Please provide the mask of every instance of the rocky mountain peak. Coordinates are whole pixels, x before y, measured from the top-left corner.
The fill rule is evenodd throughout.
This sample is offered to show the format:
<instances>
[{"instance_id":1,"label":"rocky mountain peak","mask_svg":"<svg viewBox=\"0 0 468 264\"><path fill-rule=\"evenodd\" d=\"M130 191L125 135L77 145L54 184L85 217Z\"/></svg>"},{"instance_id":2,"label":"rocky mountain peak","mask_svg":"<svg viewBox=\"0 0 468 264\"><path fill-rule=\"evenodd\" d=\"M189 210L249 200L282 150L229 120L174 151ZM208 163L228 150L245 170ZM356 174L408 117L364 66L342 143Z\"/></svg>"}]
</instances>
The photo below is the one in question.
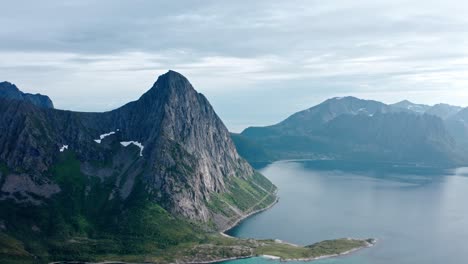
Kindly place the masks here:
<instances>
[{"instance_id":1,"label":"rocky mountain peak","mask_svg":"<svg viewBox=\"0 0 468 264\"><path fill-rule=\"evenodd\" d=\"M411 111L415 113L422 114L426 112L432 106L421 104L417 104L412 102L408 100L405 100L389 105L399 110L406 110Z\"/></svg>"},{"instance_id":2,"label":"rocky mountain peak","mask_svg":"<svg viewBox=\"0 0 468 264\"><path fill-rule=\"evenodd\" d=\"M185 77L174 71L170 71L158 78L152 87L136 101L127 104L117 109L102 113L81 113L69 111L39 109L31 104L25 104L18 100L9 100L0 106L0 127L4 132L0 137L0 161L13 171L25 171L28 177L34 177L47 180L50 169L68 153L73 154L79 162L84 174L97 177L111 177L108 175L120 175L115 184L116 188L115 193L124 199L131 193L135 182L141 182L152 199L172 214L203 222L213 221L218 229L222 229L252 208L229 204L221 207L233 209L214 211L210 200L222 195L229 195L236 184L249 184L259 179L251 166L239 156L227 129L206 98L195 90ZM273 197L269 190L260 192L264 196ZM256 201L255 196L247 202L253 206ZM94 168L91 163L99 163L102 168Z\"/></svg>"},{"instance_id":3,"label":"rocky mountain peak","mask_svg":"<svg viewBox=\"0 0 468 264\"><path fill-rule=\"evenodd\" d=\"M296 117L301 117L307 120L315 119L317 116L323 122L327 122L339 116L344 114L353 115L372 115L378 112L389 112L389 107L382 103L375 101L369 100L365 100L350 96L345 97L336 97L328 100L316 106L304 111L300 112Z\"/></svg>"},{"instance_id":4,"label":"rocky mountain peak","mask_svg":"<svg viewBox=\"0 0 468 264\"><path fill-rule=\"evenodd\" d=\"M53 104L50 98L46 96L39 94L34 94L24 93L17 88L17 86L9 82L3 81L5 82L0 82L0 98L12 100L26 101L40 107L45 108L54 108Z\"/></svg>"},{"instance_id":5,"label":"rocky mountain peak","mask_svg":"<svg viewBox=\"0 0 468 264\"><path fill-rule=\"evenodd\" d=\"M9 82L5 81L1 82L0 83L0 90L2 90L8 92L8 91L13 92L19 92L19 89L16 87L17 86Z\"/></svg>"},{"instance_id":6,"label":"rocky mountain peak","mask_svg":"<svg viewBox=\"0 0 468 264\"><path fill-rule=\"evenodd\" d=\"M333 102L340 101L348 101L357 100L361 100L361 99L351 96L345 96L341 97L334 97L326 101L332 102L335 101Z\"/></svg>"},{"instance_id":7,"label":"rocky mountain peak","mask_svg":"<svg viewBox=\"0 0 468 264\"><path fill-rule=\"evenodd\" d=\"M191 85L187 78L186 78L181 74L175 71L169 70L168 72L158 77L157 81L154 84L151 89L146 92L141 98L158 96L159 97L166 95L182 95L188 93L196 93L195 89Z\"/></svg>"},{"instance_id":8,"label":"rocky mountain peak","mask_svg":"<svg viewBox=\"0 0 468 264\"><path fill-rule=\"evenodd\" d=\"M404 108L408 108L410 106L415 105L414 103L410 101L405 99L406 100L403 100L392 105L397 107L399 107L397 106Z\"/></svg>"}]
</instances>

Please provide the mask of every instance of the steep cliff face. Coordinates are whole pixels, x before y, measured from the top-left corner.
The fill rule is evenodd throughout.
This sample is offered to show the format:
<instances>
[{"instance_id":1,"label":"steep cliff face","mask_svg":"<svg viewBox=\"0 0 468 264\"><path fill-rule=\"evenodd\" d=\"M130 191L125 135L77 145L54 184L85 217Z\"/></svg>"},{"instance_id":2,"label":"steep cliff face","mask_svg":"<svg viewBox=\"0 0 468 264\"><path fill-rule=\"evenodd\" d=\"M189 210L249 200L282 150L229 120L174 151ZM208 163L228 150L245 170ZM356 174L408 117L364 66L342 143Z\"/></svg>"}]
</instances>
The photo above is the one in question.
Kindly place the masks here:
<instances>
[{"instance_id":1,"label":"steep cliff face","mask_svg":"<svg viewBox=\"0 0 468 264\"><path fill-rule=\"evenodd\" d=\"M137 101L130 103L115 111L105 114L110 126L120 130L126 139L141 142L145 147L142 155L149 157L152 173L146 177L156 195L156 199L173 212L204 221L209 221L212 215L205 203L213 193L223 193L228 191L227 181L232 178L237 177L248 180L254 173L253 169L238 155L229 135L228 131L207 100L202 94L196 92L186 78L176 72L170 71L158 79L154 86ZM175 180L184 174L185 179L181 181Z\"/></svg>"},{"instance_id":2,"label":"steep cliff face","mask_svg":"<svg viewBox=\"0 0 468 264\"><path fill-rule=\"evenodd\" d=\"M48 96L46 96L39 94L34 94L24 93L19 90L15 85L8 82L0 82L0 98L11 99L30 102L31 103L37 106L45 108L54 108L53 104L51 100Z\"/></svg>"},{"instance_id":3,"label":"steep cliff face","mask_svg":"<svg viewBox=\"0 0 468 264\"><path fill-rule=\"evenodd\" d=\"M184 77L174 72L170 72L161 77L152 89L140 99L145 106L147 102L156 101L156 98L163 98L161 105L162 118L159 124L153 124L147 119L139 123L152 124L148 127L139 129L149 129L158 131L158 145L153 147L149 145L148 152L157 163L152 164L155 171L154 180L156 190L166 190L160 193L161 197L169 202L169 207L174 207L175 211L193 218L199 218L205 221L210 219L209 209L204 205L204 201L209 200L211 193L222 193L228 191L226 183L229 179L236 177L247 179L254 174L253 170L237 153L226 128L203 95L196 92ZM172 172L171 167L178 167L180 163L185 164L193 171L191 177L187 177L190 187L175 195L171 192L175 188L183 188L173 181L176 173ZM142 139L142 141L149 144L149 140Z\"/></svg>"},{"instance_id":4,"label":"steep cliff face","mask_svg":"<svg viewBox=\"0 0 468 264\"><path fill-rule=\"evenodd\" d=\"M96 178L109 183L111 187L99 195L106 195L109 203L118 201L122 203L137 192L144 192L146 199L162 207L173 215L210 225L204 227L220 230L225 229L247 214L271 204L275 199L275 187L267 180L256 172L237 153L228 131L205 97L194 89L186 78L178 73L170 71L159 78L151 89L137 100L112 111L101 113L82 113L39 107L25 100L0 99L0 129L5 132L0 134L0 162L5 169L0 178L0 200L39 205L46 205L63 191L67 176L60 174L57 165L76 168L67 170L68 174L78 175L76 181L83 185L83 190L77 194L84 199L91 199L89 194L101 187L94 184ZM20 188L14 186L22 182L27 184ZM65 164L78 162L78 167ZM136 190L140 183L143 188ZM87 209L83 207L84 215Z\"/></svg>"}]
</instances>

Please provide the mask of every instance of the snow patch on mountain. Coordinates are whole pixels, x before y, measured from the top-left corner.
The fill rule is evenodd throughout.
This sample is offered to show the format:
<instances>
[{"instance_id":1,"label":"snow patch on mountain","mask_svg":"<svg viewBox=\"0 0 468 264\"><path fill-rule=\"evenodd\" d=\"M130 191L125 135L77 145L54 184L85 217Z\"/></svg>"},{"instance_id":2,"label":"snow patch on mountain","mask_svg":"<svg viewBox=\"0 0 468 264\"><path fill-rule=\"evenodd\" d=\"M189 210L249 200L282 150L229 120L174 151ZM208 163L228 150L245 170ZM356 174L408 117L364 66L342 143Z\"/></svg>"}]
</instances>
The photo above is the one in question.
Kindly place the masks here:
<instances>
[{"instance_id":1,"label":"snow patch on mountain","mask_svg":"<svg viewBox=\"0 0 468 264\"><path fill-rule=\"evenodd\" d=\"M115 131L111 131L111 132L100 135L99 139L95 139L94 141L99 144L100 144L105 137L112 135L116 133ZM119 131L119 129L116 130Z\"/></svg>"},{"instance_id":2,"label":"snow patch on mountain","mask_svg":"<svg viewBox=\"0 0 468 264\"><path fill-rule=\"evenodd\" d=\"M121 145L125 147L130 146L128 145L132 144L140 148L140 156L143 156L143 151L144 147L140 142L134 141L124 141L120 142Z\"/></svg>"},{"instance_id":3,"label":"snow patch on mountain","mask_svg":"<svg viewBox=\"0 0 468 264\"><path fill-rule=\"evenodd\" d=\"M68 150L68 145L64 145L59 149L61 153L62 152L64 152L67 148Z\"/></svg>"}]
</instances>

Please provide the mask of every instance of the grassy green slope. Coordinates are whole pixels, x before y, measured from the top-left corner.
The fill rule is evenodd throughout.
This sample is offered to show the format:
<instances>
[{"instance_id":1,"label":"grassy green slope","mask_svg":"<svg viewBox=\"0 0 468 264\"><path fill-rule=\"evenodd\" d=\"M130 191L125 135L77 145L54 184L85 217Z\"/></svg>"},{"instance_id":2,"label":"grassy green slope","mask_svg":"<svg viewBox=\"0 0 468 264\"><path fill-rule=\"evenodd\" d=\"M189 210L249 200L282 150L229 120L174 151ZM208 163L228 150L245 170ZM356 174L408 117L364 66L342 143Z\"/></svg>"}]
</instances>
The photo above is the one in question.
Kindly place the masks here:
<instances>
[{"instance_id":1,"label":"grassy green slope","mask_svg":"<svg viewBox=\"0 0 468 264\"><path fill-rule=\"evenodd\" d=\"M119 199L118 194L110 200L110 195L114 187L115 178L111 177L102 181L96 177L88 177L80 172L80 162L71 154L66 154L62 159L51 171L51 178L60 185L61 192L41 206L34 206L23 204L16 204L9 201L0 201L0 219L7 224L6 233L2 233L0 237L0 245L8 244L12 246L1 251L0 260L8 258L13 259L21 258L30 259L34 256L40 261L63 260L93 260L99 255L121 255L144 254L148 252L155 252L184 243L201 241L207 238L198 226L173 216L152 201L145 190L142 182L137 179L134 190L125 201Z\"/></svg>"},{"instance_id":2,"label":"grassy green slope","mask_svg":"<svg viewBox=\"0 0 468 264\"><path fill-rule=\"evenodd\" d=\"M222 215L229 219L228 227L236 223L239 219L239 217L264 209L273 204L276 200L276 187L262 175L258 173L255 173L250 180L239 178L231 178L227 183L228 191L224 193L216 193L212 195L210 200L208 203L208 207L214 212Z\"/></svg>"},{"instance_id":3,"label":"grassy green slope","mask_svg":"<svg viewBox=\"0 0 468 264\"><path fill-rule=\"evenodd\" d=\"M0 263L25 264L47 263L53 261L112 261L169 263L180 262L195 263L233 258L267 255L274 255L285 259L314 257L323 254L337 254L353 249L365 246L366 242L362 240L355 240L345 243L339 240L327 242L309 247L300 247L269 240L258 241L250 239L246 240L225 237L217 233L208 232L197 224L174 216L152 201L145 190L143 182L137 179L134 190L126 200L121 200L117 194L113 199L109 199L115 184L114 176L102 180L96 177L89 177L80 173L80 163L72 153L63 154L59 163L50 170L51 178L60 185L62 191L40 206L17 204L7 201L0 201L0 223L6 223L6 228L0 229ZM276 187L260 174L254 174L251 179L232 178L227 184L229 191L225 193L212 195L209 204L211 210L225 216L234 224L240 214L244 215L262 209L274 203ZM231 209L234 207L239 208L241 212Z\"/></svg>"}]
</instances>

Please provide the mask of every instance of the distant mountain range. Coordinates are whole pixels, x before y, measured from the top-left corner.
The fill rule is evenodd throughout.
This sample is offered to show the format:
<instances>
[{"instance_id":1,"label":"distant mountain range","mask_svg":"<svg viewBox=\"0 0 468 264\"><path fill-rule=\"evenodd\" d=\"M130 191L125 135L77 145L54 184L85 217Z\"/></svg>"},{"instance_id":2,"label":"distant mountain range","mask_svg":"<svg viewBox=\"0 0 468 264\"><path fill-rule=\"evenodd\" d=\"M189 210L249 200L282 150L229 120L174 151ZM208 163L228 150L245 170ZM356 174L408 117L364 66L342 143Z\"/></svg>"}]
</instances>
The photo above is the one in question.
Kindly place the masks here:
<instances>
[{"instance_id":1,"label":"distant mountain range","mask_svg":"<svg viewBox=\"0 0 468 264\"><path fill-rule=\"evenodd\" d=\"M440 104L432 106L412 103L406 100L398 103L389 105L376 101L359 99L354 97L343 97L330 99L318 105L292 115L285 120L275 125L264 127L249 127L239 134L231 134L240 154L252 162L259 162L283 159L329 159L358 160L411 163L430 166L454 166L468 163L467 127L468 109L444 104Z\"/></svg>"},{"instance_id":2,"label":"distant mountain range","mask_svg":"<svg viewBox=\"0 0 468 264\"><path fill-rule=\"evenodd\" d=\"M100 113L84 113L53 109L52 101L46 96L25 94L12 84L4 82L0 86L0 191L0 262L4 263L17 259L24 261L81 260L94 260L96 256L109 254L134 255L154 254L182 243L200 244L212 241L210 233L226 229L250 213L267 207L276 201L276 187L239 156L226 128L206 98L195 90L185 77L172 70L158 78L150 89L137 100L112 111ZM223 252L209 253L219 258L224 254L251 255L251 251L240 251L234 246L224 248ZM173 262L178 255L158 254L170 258L155 262ZM189 253L179 254L185 257Z\"/></svg>"}]
</instances>

